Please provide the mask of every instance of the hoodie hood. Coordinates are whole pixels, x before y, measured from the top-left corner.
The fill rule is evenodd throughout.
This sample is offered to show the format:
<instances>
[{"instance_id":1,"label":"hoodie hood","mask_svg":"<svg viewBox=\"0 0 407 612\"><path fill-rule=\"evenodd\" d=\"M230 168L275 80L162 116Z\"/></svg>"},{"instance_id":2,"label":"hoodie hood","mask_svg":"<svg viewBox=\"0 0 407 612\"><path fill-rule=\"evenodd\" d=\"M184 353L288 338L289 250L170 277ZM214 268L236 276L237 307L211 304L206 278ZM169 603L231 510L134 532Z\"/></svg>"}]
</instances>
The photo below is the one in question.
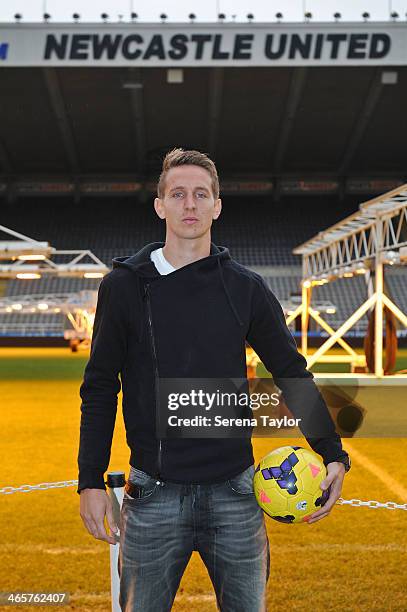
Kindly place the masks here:
<instances>
[{"instance_id":1,"label":"hoodie hood","mask_svg":"<svg viewBox=\"0 0 407 612\"><path fill-rule=\"evenodd\" d=\"M113 268L118 267L126 267L132 270L142 277L151 278L156 277L160 275L150 257L152 251L156 250L165 246L165 242L155 242L146 245L134 255L117 257L112 259L112 264ZM211 243L210 251L210 255L188 265L192 266L196 269L211 267L219 261L231 260L228 248Z\"/></svg>"},{"instance_id":2,"label":"hoodie hood","mask_svg":"<svg viewBox=\"0 0 407 612\"><path fill-rule=\"evenodd\" d=\"M134 255L116 257L112 259L112 268L124 267L133 271L138 277L137 287L141 308L143 304L142 298L144 286L144 279L161 277L161 276L150 257L152 251L164 247L165 242L154 242L146 245ZM206 257L202 258L183 267L193 267L194 271L200 270L203 271L212 269L216 267L228 302L234 316L241 327L243 324L226 284L225 281L222 268L225 262L231 261L231 257L228 248L223 246L218 246L211 242L210 251L210 255ZM141 342L143 334L143 324L141 316L139 319L139 338Z\"/></svg>"}]
</instances>

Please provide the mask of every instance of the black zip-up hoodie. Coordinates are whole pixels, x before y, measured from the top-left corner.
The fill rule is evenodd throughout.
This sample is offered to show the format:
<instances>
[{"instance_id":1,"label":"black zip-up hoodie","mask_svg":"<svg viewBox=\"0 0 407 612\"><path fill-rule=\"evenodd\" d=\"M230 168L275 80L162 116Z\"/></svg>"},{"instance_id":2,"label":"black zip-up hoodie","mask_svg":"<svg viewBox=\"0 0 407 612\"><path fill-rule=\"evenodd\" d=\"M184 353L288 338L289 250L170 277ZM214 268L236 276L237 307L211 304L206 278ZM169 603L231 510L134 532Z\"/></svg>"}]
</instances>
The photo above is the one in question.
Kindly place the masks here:
<instances>
[{"instance_id":1,"label":"black zip-up hoodie","mask_svg":"<svg viewBox=\"0 0 407 612\"><path fill-rule=\"evenodd\" d=\"M131 465L163 480L190 483L220 482L231 478L251 465L254 460L250 438L210 439L156 439L156 415L157 383L159 378L247 378L245 341L252 346L279 386L279 378L310 379L315 415L329 433L322 438L307 438L312 448L322 456L325 465L346 455L325 403L287 326L281 306L260 275L244 267L232 259L227 248L211 243L210 255L182 267L167 275L160 275L150 257L150 253L165 244L156 242L147 245L134 255L113 258L113 268L102 280L99 287L90 354L80 391L82 401L79 452L78 456L79 474L78 493L85 488L105 488L104 474L108 467L117 407L117 396L121 388L123 392L123 413ZM288 405L295 416L295 406Z\"/></svg>"}]
</instances>

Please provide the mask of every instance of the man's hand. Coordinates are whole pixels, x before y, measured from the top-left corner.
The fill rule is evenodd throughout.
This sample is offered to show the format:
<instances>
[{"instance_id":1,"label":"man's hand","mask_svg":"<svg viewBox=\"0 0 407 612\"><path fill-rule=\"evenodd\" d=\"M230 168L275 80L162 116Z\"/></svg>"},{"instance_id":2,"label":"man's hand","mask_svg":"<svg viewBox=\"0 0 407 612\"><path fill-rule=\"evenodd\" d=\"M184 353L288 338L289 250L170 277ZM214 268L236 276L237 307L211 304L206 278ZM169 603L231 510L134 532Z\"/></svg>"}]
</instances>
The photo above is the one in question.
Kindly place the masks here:
<instances>
[{"instance_id":1,"label":"man's hand","mask_svg":"<svg viewBox=\"0 0 407 612\"><path fill-rule=\"evenodd\" d=\"M108 535L104 522L105 515L110 529L113 533L117 533L118 529L114 520L111 500L105 490L101 489L83 489L80 493L80 515L88 532L97 539L103 540L111 544L116 544L116 540L112 535Z\"/></svg>"},{"instance_id":2,"label":"man's hand","mask_svg":"<svg viewBox=\"0 0 407 612\"><path fill-rule=\"evenodd\" d=\"M345 467L343 463L339 462L332 462L327 465L327 477L321 482L320 487L322 490L326 490L331 485L330 495L324 506L317 511L310 515L306 521L308 524L316 522L324 517L328 516L334 505L340 496L342 488L343 481L345 474Z\"/></svg>"}]
</instances>

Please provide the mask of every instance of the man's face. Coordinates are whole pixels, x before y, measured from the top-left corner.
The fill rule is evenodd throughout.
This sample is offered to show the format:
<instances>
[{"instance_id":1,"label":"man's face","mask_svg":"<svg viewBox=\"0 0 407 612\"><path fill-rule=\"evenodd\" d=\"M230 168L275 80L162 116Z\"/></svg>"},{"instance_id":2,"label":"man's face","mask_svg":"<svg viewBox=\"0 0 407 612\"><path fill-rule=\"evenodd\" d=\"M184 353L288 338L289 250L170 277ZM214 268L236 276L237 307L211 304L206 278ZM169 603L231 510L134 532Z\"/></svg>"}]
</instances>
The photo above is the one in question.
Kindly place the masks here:
<instances>
[{"instance_id":1,"label":"man's face","mask_svg":"<svg viewBox=\"0 0 407 612\"><path fill-rule=\"evenodd\" d=\"M165 193L162 199L156 198L154 204L155 209L160 218L166 220L167 236L173 234L180 238L198 238L209 232L214 219L217 219L221 211L221 199L215 199L212 190L211 177L207 169L194 165L183 165L178 167L171 168L168 172L165 179Z\"/></svg>"}]
</instances>

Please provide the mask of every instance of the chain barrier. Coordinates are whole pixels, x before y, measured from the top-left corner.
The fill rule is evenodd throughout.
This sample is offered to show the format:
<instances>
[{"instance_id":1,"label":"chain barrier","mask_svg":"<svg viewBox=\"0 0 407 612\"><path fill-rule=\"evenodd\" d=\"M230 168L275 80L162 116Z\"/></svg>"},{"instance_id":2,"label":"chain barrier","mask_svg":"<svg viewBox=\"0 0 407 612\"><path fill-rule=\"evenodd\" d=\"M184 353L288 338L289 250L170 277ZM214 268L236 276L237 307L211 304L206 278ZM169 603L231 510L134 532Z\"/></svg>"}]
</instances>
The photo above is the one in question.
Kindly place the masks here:
<instances>
[{"instance_id":1,"label":"chain barrier","mask_svg":"<svg viewBox=\"0 0 407 612\"><path fill-rule=\"evenodd\" d=\"M34 485L25 484L17 487L8 486L0 489L0 494L11 494L19 492L25 493L30 492L36 490L46 490L55 488L59 488L77 486L78 482L77 480L68 480L66 481L54 482L50 483L46 482Z\"/></svg>"},{"instance_id":2,"label":"chain barrier","mask_svg":"<svg viewBox=\"0 0 407 612\"><path fill-rule=\"evenodd\" d=\"M375 509L378 508L385 508L391 510L399 509L403 510L407 510L407 504L398 504L395 502L387 501L389 502L380 502L375 500L365 501L360 500L356 499L346 500L340 497L335 504L344 505L359 506L359 507L363 506Z\"/></svg>"},{"instance_id":3,"label":"chain barrier","mask_svg":"<svg viewBox=\"0 0 407 612\"><path fill-rule=\"evenodd\" d=\"M25 484L17 487L8 486L0 489L0 494L4 494L6 495L20 492L25 493L37 490L46 490L51 489L78 486L78 480L68 480L66 481L62 481L50 483L47 482L34 485ZM374 500L365 501L357 499L353 499L347 500L340 497L335 504L342 505L350 505L356 507L367 507L375 509L379 508L383 508L391 510L407 510L407 503L403 504L398 504L395 502L390 501L386 502L381 502Z\"/></svg>"}]
</instances>

